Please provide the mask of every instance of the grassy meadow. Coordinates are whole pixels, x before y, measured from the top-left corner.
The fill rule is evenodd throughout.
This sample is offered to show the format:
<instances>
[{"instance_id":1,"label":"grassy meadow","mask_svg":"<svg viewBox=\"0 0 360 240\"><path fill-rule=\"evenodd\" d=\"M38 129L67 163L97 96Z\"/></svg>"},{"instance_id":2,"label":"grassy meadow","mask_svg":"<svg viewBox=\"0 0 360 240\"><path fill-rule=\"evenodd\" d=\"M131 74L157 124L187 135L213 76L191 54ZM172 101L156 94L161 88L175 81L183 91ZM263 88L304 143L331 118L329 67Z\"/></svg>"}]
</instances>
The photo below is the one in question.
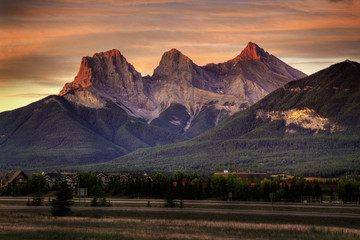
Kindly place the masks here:
<instances>
[{"instance_id":1,"label":"grassy meadow","mask_svg":"<svg viewBox=\"0 0 360 240\"><path fill-rule=\"evenodd\" d=\"M114 211L92 210L74 210L72 216L66 217L53 217L47 209L36 210L30 209L28 210L0 210L0 239L8 240L45 239L360 239L360 219L317 217L261 215L201 213L172 212Z\"/></svg>"}]
</instances>

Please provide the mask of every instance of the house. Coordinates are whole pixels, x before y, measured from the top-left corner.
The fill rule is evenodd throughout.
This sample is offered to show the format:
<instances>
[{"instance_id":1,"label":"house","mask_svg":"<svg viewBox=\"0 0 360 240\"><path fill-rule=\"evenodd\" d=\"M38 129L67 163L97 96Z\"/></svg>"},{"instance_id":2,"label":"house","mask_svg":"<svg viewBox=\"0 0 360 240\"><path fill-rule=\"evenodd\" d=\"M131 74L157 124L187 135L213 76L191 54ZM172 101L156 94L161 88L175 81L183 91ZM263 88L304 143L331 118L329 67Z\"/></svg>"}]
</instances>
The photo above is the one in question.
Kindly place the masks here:
<instances>
[{"instance_id":1,"label":"house","mask_svg":"<svg viewBox=\"0 0 360 240\"><path fill-rule=\"evenodd\" d=\"M68 184L69 185L72 187L75 187L77 184L77 173L73 172L60 172L61 175L60 180L64 177Z\"/></svg>"},{"instance_id":2,"label":"house","mask_svg":"<svg viewBox=\"0 0 360 240\"><path fill-rule=\"evenodd\" d=\"M14 184L15 184L19 187L20 187L28 181L32 177L32 173L30 172L24 172L26 171L18 170L20 171L16 171L4 172L0 173L0 180L1 188L13 183Z\"/></svg>"},{"instance_id":3,"label":"house","mask_svg":"<svg viewBox=\"0 0 360 240\"><path fill-rule=\"evenodd\" d=\"M56 172L51 172L53 173L47 173L43 175L51 188L55 183L57 181L61 181L64 176L66 180L70 186L75 187L77 183L76 179L77 177L76 173L57 172Z\"/></svg>"},{"instance_id":4,"label":"house","mask_svg":"<svg viewBox=\"0 0 360 240\"><path fill-rule=\"evenodd\" d=\"M109 182L112 177L115 180L117 180L121 182L127 182L129 178L126 174L118 173L110 173L106 174L108 175Z\"/></svg>"},{"instance_id":5,"label":"house","mask_svg":"<svg viewBox=\"0 0 360 240\"><path fill-rule=\"evenodd\" d=\"M63 172L62 174L65 178L69 186L70 185L72 187L76 187L77 183L77 173L67 172Z\"/></svg>"},{"instance_id":6,"label":"house","mask_svg":"<svg viewBox=\"0 0 360 240\"><path fill-rule=\"evenodd\" d=\"M106 173L102 172L98 172L100 173L96 173L96 177L101 180L104 185L108 184L110 181L110 175Z\"/></svg>"},{"instance_id":7,"label":"house","mask_svg":"<svg viewBox=\"0 0 360 240\"><path fill-rule=\"evenodd\" d=\"M121 176L120 174L120 181L123 182L127 182L129 179L130 178L126 175L122 174Z\"/></svg>"},{"instance_id":8,"label":"house","mask_svg":"<svg viewBox=\"0 0 360 240\"><path fill-rule=\"evenodd\" d=\"M47 182L48 183L50 188L57 182L61 181L63 175L61 173L55 172L51 172L53 173L48 173L44 174L44 176Z\"/></svg>"}]
</instances>

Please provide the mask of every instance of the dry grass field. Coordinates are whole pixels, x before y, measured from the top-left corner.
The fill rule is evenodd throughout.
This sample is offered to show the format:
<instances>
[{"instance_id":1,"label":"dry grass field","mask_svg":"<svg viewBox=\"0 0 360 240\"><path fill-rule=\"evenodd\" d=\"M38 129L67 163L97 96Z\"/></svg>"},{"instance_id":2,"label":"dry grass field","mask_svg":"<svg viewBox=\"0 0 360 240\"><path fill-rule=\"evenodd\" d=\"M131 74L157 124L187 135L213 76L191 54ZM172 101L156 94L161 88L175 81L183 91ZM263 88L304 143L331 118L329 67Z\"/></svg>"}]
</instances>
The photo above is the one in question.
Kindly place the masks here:
<instances>
[{"instance_id":1,"label":"dry grass field","mask_svg":"<svg viewBox=\"0 0 360 240\"><path fill-rule=\"evenodd\" d=\"M256 216L239 214L188 213L176 212L172 213L164 212L111 211L93 210L75 210L72 216L58 218L51 216L49 210L43 209L39 210L0 210L0 239L4 240L48 239L126 239L360 239L360 219L346 219L311 217L295 217L263 215Z\"/></svg>"}]
</instances>

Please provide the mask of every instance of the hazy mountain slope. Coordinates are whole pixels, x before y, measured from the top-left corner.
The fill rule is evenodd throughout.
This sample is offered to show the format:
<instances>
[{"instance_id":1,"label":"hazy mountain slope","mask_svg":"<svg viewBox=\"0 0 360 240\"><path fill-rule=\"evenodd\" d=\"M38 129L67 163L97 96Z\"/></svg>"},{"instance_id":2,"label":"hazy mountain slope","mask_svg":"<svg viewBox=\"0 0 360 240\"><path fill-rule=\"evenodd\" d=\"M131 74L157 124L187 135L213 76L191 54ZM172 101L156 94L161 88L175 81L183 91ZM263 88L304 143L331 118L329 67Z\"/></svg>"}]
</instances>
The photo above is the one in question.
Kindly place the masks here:
<instances>
[{"instance_id":1,"label":"hazy mountain slope","mask_svg":"<svg viewBox=\"0 0 360 240\"><path fill-rule=\"evenodd\" d=\"M76 157L77 163L90 163L101 159L104 161L128 152L127 150L115 145L103 138L97 136L97 134L81 124L72 115L65 104L58 97L51 97L12 112L5 112L0 115L0 130L1 134L0 155L1 168L10 168L13 166L20 167L27 167L66 164L73 164L72 159ZM106 155L102 154L106 151Z\"/></svg>"},{"instance_id":2,"label":"hazy mountain slope","mask_svg":"<svg viewBox=\"0 0 360 240\"><path fill-rule=\"evenodd\" d=\"M273 171L277 172L286 170L295 173L334 175L343 173L360 171L360 133L359 129L360 99L360 69L358 63L347 61L335 65L301 80L292 82L270 94L255 105L228 118L216 127L205 133L189 141L161 147L140 150L96 167L101 168L127 168L131 169L135 166L142 169L157 170L179 170L218 171L229 168L241 170Z\"/></svg>"},{"instance_id":3,"label":"hazy mountain slope","mask_svg":"<svg viewBox=\"0 0 360 240\"><path fill-rule=\"evenodd\" d=\"M155 146L185 140L185 138L168 131L149 125L144 121L129 116L121 109L108 104L105 109L93 109L81 106L73 105L61 96L51 96L17 110L6 112L0 114L0 168L24 168L54 166L70 166L76 164L86 164L106 161L130 152L137 148Z\"/></svg>"}]
</instances>

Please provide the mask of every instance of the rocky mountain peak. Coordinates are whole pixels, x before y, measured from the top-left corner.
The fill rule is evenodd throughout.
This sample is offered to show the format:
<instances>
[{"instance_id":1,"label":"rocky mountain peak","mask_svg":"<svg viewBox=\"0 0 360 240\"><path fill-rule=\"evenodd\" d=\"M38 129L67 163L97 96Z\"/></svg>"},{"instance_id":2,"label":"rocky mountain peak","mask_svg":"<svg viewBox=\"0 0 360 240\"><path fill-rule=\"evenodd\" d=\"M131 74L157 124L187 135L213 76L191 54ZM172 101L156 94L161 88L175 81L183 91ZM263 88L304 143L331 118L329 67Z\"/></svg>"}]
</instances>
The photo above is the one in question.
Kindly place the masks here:
<instances>
[{"instance_id":1,"label":"rocky mountain peak","mask_svg":"<svg viewBox=\"0 0 360 240\"><path fill-rule=\"evenodd\" d=\"M180 53L180 54L182 53L178 50L174 48L171 49L171 50L164 52L167 53Z\"/></svg>"},{"instance_id":2,"label":"rocky mountain peak","mask_svg":"<svg viewBox=\"0 0 360 240\"><path fill-rule=\"evenodd\" d=\"M140 73L137 73L132 65L128 63L124 56L120 52L119 50L114 49L109 51L97 53L91 57L87 56L82 58L81 64L78 73L73 82L65 84L59 95L62 96L69 92L82 88L86 88L92 85L96 86L101 88L105 86L109 86L114 84L114 78L121 78L121 76L116 77L115 75L123 75L123 73L130 72L140 76Z\"/></svg>"},{"instance_id":3,"label":"rocky mountain peak","mask_svg":"<svg viewBox=\"0 0 360 240\"><path fill-rule=\"evenodd\" d=\"M165 77L180 72L187 72L191 71L192 67L195 65L190 58L186 56L176 49L174 48L164 53L162 57L159 65L154 71L154 72L153 76L160 77Z\"/></svg>"},{"instance_id":4,"label":"rocky mountain peak","mask_svg":"<svg viewBox=\"0 0 360 240\"><path fill-rule=\"evenodd\" d=\"M131 65L131 67L128 65L130 65L127 61L125 57L121 54L119 50L115 49L104 52L96 53L95 53L92 58L105 63L110 63L115 66L119 68L129 68L127 67L133 68Z\"/></svg>"},{"instance_id":5,"label":"rocky mountain peak","mask_svg":"<svg viewBox=\"0 0 360 240\"><path fill-rule=\"evenodd\" d=\"M114 49L109 51L94 54L93 57L83 57L79 71L73 82L66 83L59 95L64 96L70 101L90 107L104 107L106 101L113 102L122 107L131 115L147 118L151 118L152 111L154 111L155 105L144 93L142 77L118 50Z\"/></svg>"},{"instance_id":6,"label":"rocky mountain peak","mask_svg":"<svg viewBox=\"0 0 360 240\"><path fill-rule=\"evenodd\" d=\"M122 54L121 54L119 50L115 49L110 50L105 52L95 53L93 56L93 57L98 56L103 56L109 59L114 58L112 57L119 58L124 58Z\"/></svg>"},{"instance_id":7,"label":"rocky mountain peak","mask_svg":"<svg viewBox=\"0 0 360 240\"><path fill-rule=\"evenodd\" d=\"M261 57L265 57L269 56L269 52L268 54L264 49L260 48L257 44L250 42L247 45L239 55L233 59L227 62L230 63L235 63L239 61L250 60L257 60L263 58Z\"/></svg>"}]
</instances>

